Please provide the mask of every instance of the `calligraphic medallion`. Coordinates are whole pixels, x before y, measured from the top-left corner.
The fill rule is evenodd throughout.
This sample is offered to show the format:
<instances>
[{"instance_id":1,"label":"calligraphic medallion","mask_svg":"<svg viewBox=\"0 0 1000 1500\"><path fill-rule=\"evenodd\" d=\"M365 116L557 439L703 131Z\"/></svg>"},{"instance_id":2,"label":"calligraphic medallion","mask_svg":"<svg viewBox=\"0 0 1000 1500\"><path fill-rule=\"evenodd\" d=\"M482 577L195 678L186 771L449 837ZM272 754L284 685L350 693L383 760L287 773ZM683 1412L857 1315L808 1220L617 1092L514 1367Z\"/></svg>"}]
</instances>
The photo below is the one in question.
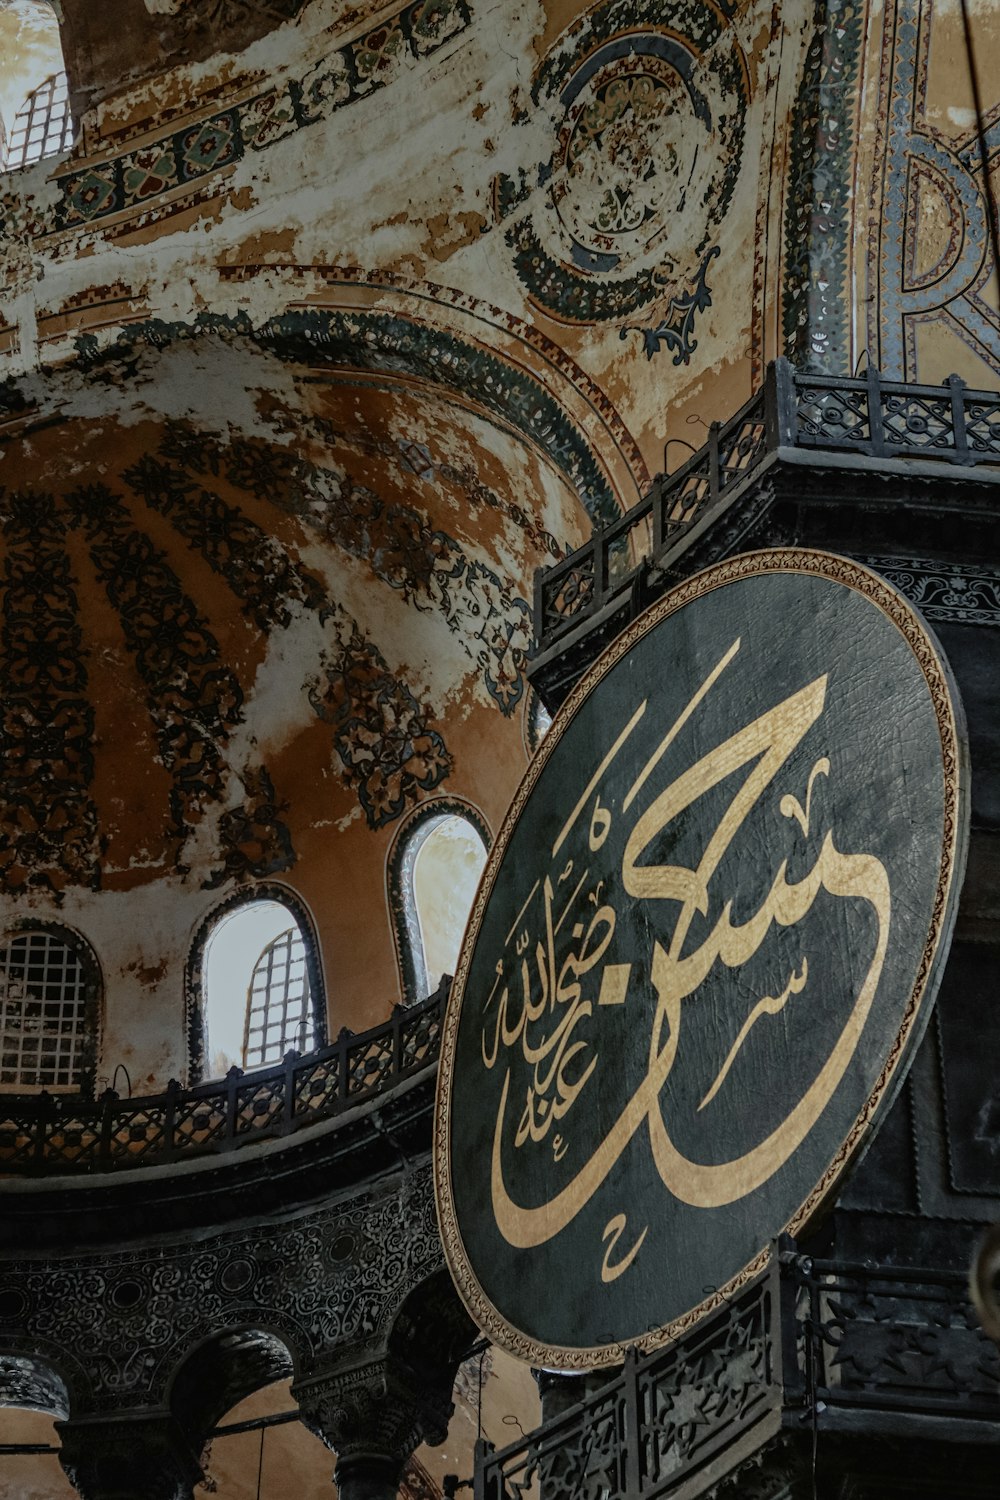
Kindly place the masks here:
<instances>
[{"instance_id":1,"label":"calligraphic medallion","mask_svg":"<svg viewBox=\"0 0 1000 1500\"><path fill-rule=\"evenodd\" d=\"M763 1267L778 1234L808 1229L887 1110L923 1031L950 936L965 855L968 783L962 713L940 650L915 611L882 577L847 559L809 550L774 550L735 557L682 584L622 634L576 687L530 765L491 854L474 906L443 1026L435 1137L435 1184L446 1259L469 1311L488 1336L529 1361L567 1370L620 1362L625 1345L648 1347L676 1338Z\"/></svg>"}]
</instances>

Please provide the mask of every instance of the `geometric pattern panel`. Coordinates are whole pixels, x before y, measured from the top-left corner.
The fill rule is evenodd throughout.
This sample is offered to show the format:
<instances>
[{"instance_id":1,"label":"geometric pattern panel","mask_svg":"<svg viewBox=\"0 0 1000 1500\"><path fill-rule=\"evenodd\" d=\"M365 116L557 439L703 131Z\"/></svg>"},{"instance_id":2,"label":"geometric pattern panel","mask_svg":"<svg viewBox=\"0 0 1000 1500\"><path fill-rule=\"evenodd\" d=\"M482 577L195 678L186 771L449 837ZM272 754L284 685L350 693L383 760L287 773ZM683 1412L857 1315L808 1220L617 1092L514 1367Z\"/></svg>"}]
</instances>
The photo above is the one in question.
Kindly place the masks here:
<instances>
[{"instance_id":1,"label":"geometric pattern panel","mask_svg":"<svg viewBox=\"0 0 1000 1500\"><path fill-rule=\"evenodd\" d=\"M82 961L75 949L49 931L26 931L8 939L0 949L0 1084L7 1087L61 1089L81 1087L85 1054L88 1050L86 977Z\"/></svg>"},{"instance_id":2,"label":"geometric pattern panel","mask_svg":"<svg viewBox=\"0 0 1000 1500\"><path fill-rule=\"evenodd\" d=\"M401 73L437 51L447 40L465 30L472 18L464 0L413 0L373 31L329 53L300 76L286 78L259 93L175 128L140 146L130 148L109 159L76 166L57 177L55 202L35 223L34 232L39 236L115 220L121 222L165 210L180 197L202 196L209 182L250 154L258 152L390 84ZM3 208L0 203L0 236L11 229L3 224Z\"/></svg>"},{"instance_id":3,"label":"geometric pattern panel","mask_svg":"<svg viewBox=\"0 0 1000 1500\"><path fill-rule=\"evenodd\" d=\"M957 98L969 71L963 48L953 57L955 30L933 0L902 0L885 11L877 118L888 121L875 171L882 188L882 212L872 215L867 252L868 300L868 348L870 357L889 378L919 380L923 336L938 328L988 366L1000 371L1000 320L995 303L996 268L990 247L979 146L974 118L956 126L961 111L951 110L942 118L942 78ZM987 61L995 23L987 6L978 10L979 68L985 85L993 87ZM986 120L987 154L995 187L1000 151L996 111L988 109ZM939 378L944 371L925 371L923 378Z\"/></svg>"}]
</instances>

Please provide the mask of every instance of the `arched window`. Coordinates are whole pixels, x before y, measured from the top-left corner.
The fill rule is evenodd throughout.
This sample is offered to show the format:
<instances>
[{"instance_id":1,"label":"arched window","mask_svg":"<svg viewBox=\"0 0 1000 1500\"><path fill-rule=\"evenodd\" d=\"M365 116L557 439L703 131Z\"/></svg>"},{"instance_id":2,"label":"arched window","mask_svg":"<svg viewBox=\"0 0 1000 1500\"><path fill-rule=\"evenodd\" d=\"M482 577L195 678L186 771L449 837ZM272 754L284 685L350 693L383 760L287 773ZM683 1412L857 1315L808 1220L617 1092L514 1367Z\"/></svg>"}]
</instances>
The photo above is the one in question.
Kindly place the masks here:
<instances>
[{"instance_id":1,"label":"arched window","mask_svg":"<svg viewBox=\"0 0 1000 1500\"><path fill-rule=\"evenodd\" d=\"M0 0L0 137L0 169L11 171L30 165L42 159L68 151L73 145L73 130L58 18L50 0Z\"/></svg>"},{"instance_id":2,"label":"arched window","mask_svg":"<svg viewBox=\"0 0 1000 1500\"><path fill-rule=\"evenodd\" d=\"M464 932L485 863L490 839L488 829L472 808L454 799L438 799L422 807L400 831L389 866L390 899L405 1001L412 1004L434 991L444 973L454 974Z\"/></svg>"},{"instance_id":3,"label":"arched window","mask_svg":"<svg viewBox=\"0 0 1000 1500\"><path fill-rule=\"evenodd\" d=\"M69 108L67 79L65 73L51 75L29 94L14 120L8 140L5 165L8 170L16 170L48 157L69 151L73 143L73 124Z\"/></svg>"},{"instance_id":4,"label":"arched window","mask_svg":"<svg viewBox=\"0 0 1000 1500\"><path fill-rule=\"evenodd\" d=\"M99 986L96 961L82 940L62 929L41 925L11 933L0 944L0 1089L7 1091L46 1089L52 1091L85 1091L93 1085L96 1060Z\"/></svg>"},{"instance_id":5,"label":"arched window","mask_svg":"<svg viewBox=\"0 0 1000 1500\"><path fill-rule=\"evenodd\" d=\"M529 754L534 754L537 750L552 724L552 716L538 695L532 691L530 695L527 709L526 732L527 747Z\"/></svg>"},{"instance_id":6,"label":"arched window","mask_svg":"<svg viewBox=\"0 0 1000 1500\"><path fill-rule=\"evenodd\" d=\"M284 896L267 893L250 900L241 899L225 908L201 935L199 961L201 1000L198 1028L194 1037L195 1072L220 1078L234 1065L247 1070L280 1062L289 1050L308 1052L325 1041L324 1007L314 945L303 914L298 914Z\"/></svg>"}]
</instances>

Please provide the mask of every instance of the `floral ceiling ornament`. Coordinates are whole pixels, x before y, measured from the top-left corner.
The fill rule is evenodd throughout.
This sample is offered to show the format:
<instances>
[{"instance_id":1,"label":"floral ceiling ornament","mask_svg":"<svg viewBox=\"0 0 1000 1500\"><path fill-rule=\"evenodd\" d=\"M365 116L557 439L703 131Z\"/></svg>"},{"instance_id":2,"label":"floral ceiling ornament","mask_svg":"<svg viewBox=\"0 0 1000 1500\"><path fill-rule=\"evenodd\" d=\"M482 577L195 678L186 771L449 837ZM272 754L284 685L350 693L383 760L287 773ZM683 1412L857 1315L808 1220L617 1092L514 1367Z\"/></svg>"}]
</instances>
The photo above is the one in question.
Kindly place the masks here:
<instances>
[{"instance_id":1,"label":"floral ceiling ornament","mask_svg":"<svg viewBox=\"0 0 1000 1500\"><path fill-rule=\"evenodd\" d=\"M518 275L534 301L559 320L584 323L627 318L648 305L661 303L699 311L709 304L704 275L740 171L749 94L746 60L728 19L732 8L685 1L671 8L669 32L663 25L663 7L655 0L610 0L574 26L541 67L532 90L536 104L551 115L554 133L552 156L518 184L505 177L494 185L497 215L513 219L506 236ZM682 333L681 358L693 348L688 325Z\"/></svg>"}]
</instances>

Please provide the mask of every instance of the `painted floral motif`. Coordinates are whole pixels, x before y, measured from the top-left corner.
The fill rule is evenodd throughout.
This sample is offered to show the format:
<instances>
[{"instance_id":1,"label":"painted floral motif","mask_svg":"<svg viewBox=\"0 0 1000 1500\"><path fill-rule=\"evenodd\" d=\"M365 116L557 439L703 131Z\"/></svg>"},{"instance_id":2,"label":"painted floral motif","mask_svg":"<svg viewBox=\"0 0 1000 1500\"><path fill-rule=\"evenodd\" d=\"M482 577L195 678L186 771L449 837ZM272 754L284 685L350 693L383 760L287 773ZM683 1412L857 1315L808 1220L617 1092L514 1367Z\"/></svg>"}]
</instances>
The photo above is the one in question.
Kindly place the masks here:
<instances>
[{"instance_id":1,"label":"painted floral motif","mask_svg":"<svg viewBox=\"0 0 1000 1500\"><path fill-rule=\"evenodd\" d=\"M138 201L155 197L177 183L177 167L174 151L159 144L141 149L122 159L124 194L129 201Z\"/></svg>"},{"instance_id":2,"label":"painted floral motif","mask_svg":"<svg viewBox=\"0 0 1000 1500\"><path fill-rule=\"evenodd\" d=\"M291 88L287 85L248 102L242 113L240 126L245 148L252 150L261 150L293 133L298 128Z\"/></svg>"},{"instance_id":3,"label":"painted floral motif","mask_svg":"<svg viewBox=\"0 0 1000 1500\"><path fill-rule=\"evenodd\" d=\"M254 880L290 868L296 859L290 831L279 815L287 809L287 805L278 803L270 776L263 767L245 772L242 780L246 800L237 807L223 813L218 823L217 846L219 861L212 875L202 883L206 889L216 888L229 881Z\"/></svg>"},{"instance_id":4,"label":"painted floral motif","mask_svg":"<svg viewBox=\"0 0 1000 1500\"><path fill-rule=\"evenodd\" d=\"M218 643L160 551L135 526L121 499L105 486L95 485L72 491L64 501L71 520L86 536L95 570L120 621L128 647L147 692L147 706L156 729L161 759L173 780L170 800L173 837L182 841L206 804L226 796L226 771L223 750L231 729L242 717L243 692L235 676L223 662Z\"/></svg>"},{"instance_id":5,"label":"painted floral motif","mask_svg":"<svg viewBox=\"0 0 1000 1500\"><path fill-rule=\"evenodd\" d=\"M499 211L516 217L506 236L519 275L533 299L560 318L586 322L622 318L662 299L687 302L693 314L708 304L694 295L739 177L749 93L746 63L738 43L714 9L685 0L671 8L669 31L656 0L610 0L591 15L585 39L571 32L543 64L533 90L534 101L554 114L555 140L551 159L538 167L539 190L529 197L526 212L518 207L525 194L511 184L493 195ZM695 344L684 338L688 358Z\"/></svg>"},{"instance_id":6,"label":"painted floral motif","mask_svg":"<svg viewBox=\"0 0 1000 1500\"><path fill-rule=\"evenodd\" d=\"M354 58L358 78L363 84L372 80L389 81L398 74L407 48L407 42L398 20L393 20L365 36L356 46Z\"/></svg>"},{"instance_id":7,"label":"painted floral motif","mask_svg":"<svg viewBox=\"0 0 1000 1500\"><path fill-rule=\"evenodd\" d=\"M411 506L385 503L379 496L344 472L321 467L255 438L232 444L226 470L230 482L293 513L333 545L368 563L375 575L419 609L440 611L465 651L477 661L485 687L503 714L510 716L526 691L524 668L532 637L529 605L516 594L513 583L482 562L468 557L456 539L433 527Z\"/></svg>"},{"instance_id":8,"label":"painted floral motif","mask_svg":"<svg viewBox=\"0 0 1000 1500\"><path fill-rule=\"evenodd\" d=\"M471 23L471 13L465 0L413 0L367 36L337 49L298 79L241 102L204 120L182 126L141 149L129 151L111 160L61 175L56 180L59 196L46 221L37 227L37 236L79 226L89 226L140 206L147 212L165 192L207 179L238 161L249 151L264 149L293 131L324 120L334 112L390 82L403 67L430 54ZM200 23L206 19L204 6L190 7ZM238 0L216 0L216 5L228 7Z\"/></svg>"},{"instance_id":9,"label":"painted floral motif","mask_svg":"<svg viewBox=\"0 0 1000 1500\"><path fill-rule=\"evenodd\" d=\"M663 343L673 354L673 364L677 366L689 364L698 342L694 335L696 316L712 305L711 293L706 280L709 264L720 252L718 246L713 246L706 255L699 270L693 289L671 297L664 315L656 327L644 328L626 324L620 331L620 337L624 340L629 332L641 332L647 359L651 359Z\"/></svg>"},{"instance_id":10,"label":"painted floral motif","mask_svg":"<svg viewBox=\"0 0 1000 1500\"><path fill-rule=\"evenodd\" d=\"M378 828L396 819L416 798L417 791L431 791L449 775L453 763L440 734L428 728L424 712L408 688L396 680L375 648L355 629L340 651L324 659L322 675L314 678L308 693L316 714L334 727L335 744L349 785L355 789L370 827Z\"/></svg>"},{"instance_id":11,"label":"painted floral motif","mask_svg":"<svg viewBox=\"0 0 1000 1500\"><path fill-rule=\"evenodd\" d=\"M226 465L221 445L184 423L170 423L158 458L149 454L123 476L149 506L166 517L243 604L259 628L269 633L288 628L299 612L313 613L326 628L329 642L320 671L305 684L313 711L334 728L334 749L371 827L378 827L400 815L421 790L431 789L449 774L452 762L440 733L428 727L427 714L405 684L398 681L375 646L365 638L357 624L316 579L291 558L283 547L237 508L209 490L171 459L178 459L202 474L218 475ZM263 499L282 496L301 466L292 454L260 442L236 444L238 456L227 477ZM246 816L224 815L223 830L243 829L252 846ZM225 867L229 874L237 872L241 855L234 854ZM282 858L280 840L271 858Z\"/></svg>"},{"instance_id":12,"label":"painted floral motif","mask_svg":"<svg viewBox=\"0 0 1000 1500\"><path fill-rule=\"evenodd\" d=\"M10 895L34 887L59 892L68 884L99 885L97 817L92 797L94 715L87 698L87 675L74 578L65 548L65 527L52 496L30 493L0 494L0 529L4 551L0 585L0 763L4 777L0 805L0 889Z\"/></svg>"},{"instance_id":13,"label":"painted floral motif","mask_svg":"<svg viewBox=\"0 0 1000 1500\"><path fill-rule=\"evenodd\" d=\"M202 554L215 572L222 574L262 631L289 625L295 604L303 604L322 619L334 611L321 585L288 557L284 549L240 512L200 486L182 470L161 459L147 455L123 475L129 486L155 510L166 516L191 546Z\"/></svg>"},{"instance_id":14,"label":"painted floral motif","mask_svg":"<svg viewBox=\"0 0 1000 1500\"><path fill-rule=\"evenodd\" d=\"M436 49L444 40L461 32L469 22L469 12L461 0L423 0L410 11L410 20L414 48L419 53L429 52Z\"/></svg>"}]
</instances>

